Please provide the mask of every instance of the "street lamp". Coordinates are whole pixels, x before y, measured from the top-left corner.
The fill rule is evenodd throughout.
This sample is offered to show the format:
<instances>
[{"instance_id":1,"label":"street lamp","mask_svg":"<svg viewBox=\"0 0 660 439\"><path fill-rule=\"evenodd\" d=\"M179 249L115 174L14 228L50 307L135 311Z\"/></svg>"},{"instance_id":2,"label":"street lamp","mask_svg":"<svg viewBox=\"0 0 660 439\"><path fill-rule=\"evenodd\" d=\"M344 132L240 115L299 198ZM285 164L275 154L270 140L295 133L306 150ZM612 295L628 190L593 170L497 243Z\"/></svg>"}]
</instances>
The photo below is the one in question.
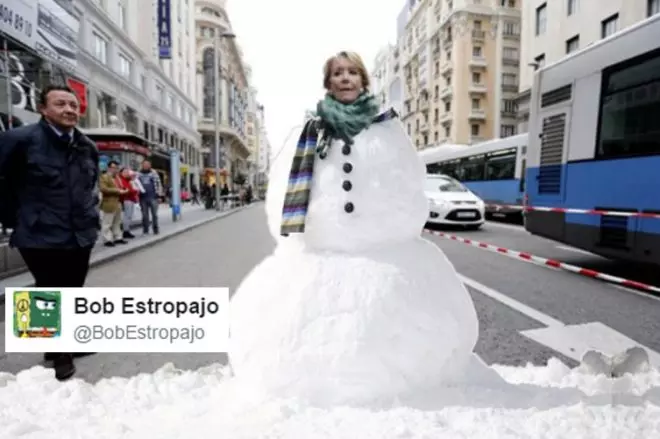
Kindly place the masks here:
<instances>
[{"instance_id":1,"label":"street lamp","mask_svg":"<svg viewBox=\"0 0 660 439\"><path fill-rule=\"evenodd\" d=\"M215 157L215 196L216 210L220 211L220 125L220 120L219 116L220 104L220 83L220 77L219 73L221 68L219 56L220 46L220 39L225 38L231 39L236 37L236 35L230 32L224 32L214 38L214 119L215 137L215 149L214 153Z\"/></svg>"}]
</instances>

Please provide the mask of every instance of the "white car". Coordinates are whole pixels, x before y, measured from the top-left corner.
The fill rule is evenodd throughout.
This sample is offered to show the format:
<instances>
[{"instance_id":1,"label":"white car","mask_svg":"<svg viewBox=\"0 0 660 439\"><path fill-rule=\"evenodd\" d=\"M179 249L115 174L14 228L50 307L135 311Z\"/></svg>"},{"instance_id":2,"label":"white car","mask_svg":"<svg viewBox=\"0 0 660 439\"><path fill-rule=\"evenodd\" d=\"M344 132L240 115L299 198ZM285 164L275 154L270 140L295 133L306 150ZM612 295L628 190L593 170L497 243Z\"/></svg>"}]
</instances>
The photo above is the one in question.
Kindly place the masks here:
<instances>
[{"instance_id":1,"label":"white car","mask_svg":"<svg viewBox=\"0 0 660 439\"><path fill-rule=\"evenodd\" d=\"M448 176L440 174L429 174L426 179L425 193L429 202L429 216L426 223L446 225L460 225L470 229L478 229L485 223L485 203L477 196L462 184L458 181Z\"/></svg>"}]
</instances>

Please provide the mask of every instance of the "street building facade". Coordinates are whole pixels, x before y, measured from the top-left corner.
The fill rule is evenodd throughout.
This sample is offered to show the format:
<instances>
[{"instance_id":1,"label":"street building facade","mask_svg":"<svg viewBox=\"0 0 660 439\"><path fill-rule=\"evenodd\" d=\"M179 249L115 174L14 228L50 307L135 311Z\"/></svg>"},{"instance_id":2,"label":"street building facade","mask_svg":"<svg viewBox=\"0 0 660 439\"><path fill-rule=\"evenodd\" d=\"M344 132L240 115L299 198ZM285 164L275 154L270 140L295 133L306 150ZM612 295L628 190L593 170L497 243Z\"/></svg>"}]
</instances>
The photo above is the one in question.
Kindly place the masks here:
<instances>
[{"instance_id":1,"label":"street building facade","mask_svg":"<svg viewBox=\"0 0 660 439\"><path fill-rule=\"evenodd\" d=\"M197 128L201 137L204 168L204 181L210 184L215 184L216 159L215 161L216 129L219 138L220 160L217 165L220 169L220 184L231 186L245 182L248 177L248 159L250 155L246 134L249 93L249 69L243 58L243 54L234 37L227 36L232 31L225 0L195 0L195 18L198 101L203 104L199 107ZM218 66L215 65L214 47L218 47ZM214 69L218 69L219 84L216 88ZM215 125L214 113L217 113L219 124Z\"/></svg>"}]
</instances>

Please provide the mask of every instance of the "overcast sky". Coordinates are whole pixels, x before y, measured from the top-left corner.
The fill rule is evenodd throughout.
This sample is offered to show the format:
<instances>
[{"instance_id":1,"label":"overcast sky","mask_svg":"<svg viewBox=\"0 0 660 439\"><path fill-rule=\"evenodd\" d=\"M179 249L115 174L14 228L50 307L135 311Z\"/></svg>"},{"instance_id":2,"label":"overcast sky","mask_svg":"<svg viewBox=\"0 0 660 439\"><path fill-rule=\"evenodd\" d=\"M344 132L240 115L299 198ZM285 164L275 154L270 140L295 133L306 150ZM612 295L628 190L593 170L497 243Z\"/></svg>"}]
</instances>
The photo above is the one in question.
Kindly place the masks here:
<instances>
[{"instance_id":1,"label":"overcast sky","mask_svg":"<svg viewBox=\"0 0 660 439\"><path fill-rule=\"evenodd\" d=\"M227 0L227 8L238 43L243 49L246 60L253 70L253 84L258 90L258 99L265 107L266 125L274 156L281 147L284 140L293 127L301 123L306 109L314 109L317 101L323 97L322 78L322 67L326 58L341 50L353 50L360 54L370 70L378 50L396 38L396 20L398 14L407 0Z\"/></svg>"}]
</instances>

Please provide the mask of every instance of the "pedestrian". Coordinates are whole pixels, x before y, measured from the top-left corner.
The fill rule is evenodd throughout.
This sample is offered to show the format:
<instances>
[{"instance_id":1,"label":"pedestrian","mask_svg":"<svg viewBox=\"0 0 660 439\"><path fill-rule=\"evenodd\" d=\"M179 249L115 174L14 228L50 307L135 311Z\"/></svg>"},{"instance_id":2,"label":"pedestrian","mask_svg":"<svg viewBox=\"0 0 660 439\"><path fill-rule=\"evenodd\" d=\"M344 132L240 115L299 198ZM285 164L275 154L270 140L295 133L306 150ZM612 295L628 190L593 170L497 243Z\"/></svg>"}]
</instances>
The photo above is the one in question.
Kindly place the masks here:
<instances>
[{"instance_id":1,"label":"pedestrian","mask_svg":"<svg viewBox=\"0 0 660 439\"><path fill-rule=\"evenodd\" d=\"M102 215L102 234L105 247L113 247L117 244L126 244L127 242L122 236L122 231L121 227L122 219L122 214L121 197L128 194L128 190L119 187L116 180L119 164L115 161L110 161L107 167L107 171L102 174L100 178L99 185L100 190L103 195L100 208Z\"/></svg>"},{"instance_id":2,"label":"pedestrian","mask_svg":"<svg viewBox=\"0 0 660 439\"><path fill-rule=\"evenodd\" d=\"M160 197L164 195L160 177L156 171L151 168L151 163L147 160L142 161L142 167L138 175L138 179L145 192L140 193L139 199L142 216L143 233L148 234L150 225L152 226L153 232L156 236L159 232L158 210ZM151 222L149 217L151 214Z\"/></svg>"},{"instance_id":3,"label":"pedestrian","mask_svg":"<svg viewBox=\"0 0 660 439\"><path fill-rule=\"evenodd\" d=\"M195 205L195 204L199 205L200 204L199 197L199 191L198 187L194 184L192 184L191 189L191 193L192 197L191 201L191 205Z\"/></svg>"},{"instance_id":4,"label":"pedestrian","mask_svg":"<svg viewBox=\"0 0 660 439\"><path fill-rule=\"evenodd\" d=\"M9 198L0 200L2 219L8 228L13 229L9 244L19 251L28 269L34 277L36 287L59 288L83 288L88 272L91 252L98 238L100 225L98 205L95 201L94 189L99 176L99 155L96 145L76 128L79 118L79 102L73 90L63 85L48 85L39 95L39 110L42 117L38 123L23 126L0 134L0 177L4 177L9 189L3 193ZM56 378L62 381L75 374L74 357L82 354L62 353L45 353L44 360L53 363Z\"/></svg>"},{"instance_id":5,"label":"pedestrian","mask_svg":"<svg viewBox=\"0 0 660 439\"><path fill-rule=\"evenodd\" d=\"M135 183L135 174L130 168L124 167L120 171L116 179L118 186L127 191L125 194L120 197L120 200L122 208L122 217L123 239L132 239L136 237L131 232L131 225L133 218L135 207L139 201L139 192Z\"/></svg>"}]
</instances>

